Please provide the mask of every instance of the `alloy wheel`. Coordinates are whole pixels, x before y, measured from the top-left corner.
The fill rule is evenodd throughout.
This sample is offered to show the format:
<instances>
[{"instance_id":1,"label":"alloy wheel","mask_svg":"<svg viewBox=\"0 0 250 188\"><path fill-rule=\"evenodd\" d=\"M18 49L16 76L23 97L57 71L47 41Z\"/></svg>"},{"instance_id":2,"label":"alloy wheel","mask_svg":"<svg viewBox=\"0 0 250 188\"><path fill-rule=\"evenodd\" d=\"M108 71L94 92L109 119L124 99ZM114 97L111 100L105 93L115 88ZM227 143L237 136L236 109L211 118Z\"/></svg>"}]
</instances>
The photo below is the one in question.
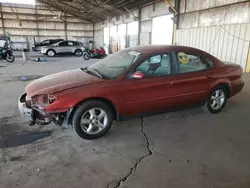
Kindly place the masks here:
<instances>
[{"instance_id":1,"label":"alloy wheel","mask_svg":"<svg viewBox=\"0 0 250 188\"><path fill-rule=\"evenodd\" d=\"M81 128L85 133L93 135L93 134L97 134L103 130L108 124L108 118L107 114L103 109L97 108L93 108L85 112L81 118L80 125L81 123Z\"/></svg>"},{"instance_id":2,"label":"alloy wheel","mask_svg":"<svg viewBox=\"0 0 250 188\"><path fill-rule=\"evenodd\" d=\"M221 108L223 105L225 101L226 96L224 91L221 89L217 89L219 90L216 90L212 93L210 102L211 106L211 107L213 110L217 110Z\"/></svg>"},{"instance_id":3,"label":"alloy wheel","mask_svg":"<svg viewBox=\"0 0 250 188\"><path fill-rule=\"evenodd\" d=\"M49 52L48 50L48 55L49 57L53 57L55 55L54 51L50 50Z\"/></svg>"}]
</instances>

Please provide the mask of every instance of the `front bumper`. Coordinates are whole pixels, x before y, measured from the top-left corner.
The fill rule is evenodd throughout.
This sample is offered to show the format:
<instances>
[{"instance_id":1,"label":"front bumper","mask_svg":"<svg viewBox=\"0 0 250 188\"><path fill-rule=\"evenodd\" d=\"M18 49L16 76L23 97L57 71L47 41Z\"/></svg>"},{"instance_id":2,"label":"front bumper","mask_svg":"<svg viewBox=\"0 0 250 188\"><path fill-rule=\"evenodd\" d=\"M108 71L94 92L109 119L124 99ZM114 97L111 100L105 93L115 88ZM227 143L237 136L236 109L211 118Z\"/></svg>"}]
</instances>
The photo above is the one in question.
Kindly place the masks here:
<instances>
[{"instance_id":1,"label":"front bumper","mask_svg":"<svg viewBox=\"0 0 250 188\"><path fill-rule=\"evenodd\" d=\"M21 115L26 119L30 121L33 121L33 117L32 116L33 110L27 107L25 101L26 95L25 93L21 95L18 101L18 108Z\"/></svg>"}]
</instances>

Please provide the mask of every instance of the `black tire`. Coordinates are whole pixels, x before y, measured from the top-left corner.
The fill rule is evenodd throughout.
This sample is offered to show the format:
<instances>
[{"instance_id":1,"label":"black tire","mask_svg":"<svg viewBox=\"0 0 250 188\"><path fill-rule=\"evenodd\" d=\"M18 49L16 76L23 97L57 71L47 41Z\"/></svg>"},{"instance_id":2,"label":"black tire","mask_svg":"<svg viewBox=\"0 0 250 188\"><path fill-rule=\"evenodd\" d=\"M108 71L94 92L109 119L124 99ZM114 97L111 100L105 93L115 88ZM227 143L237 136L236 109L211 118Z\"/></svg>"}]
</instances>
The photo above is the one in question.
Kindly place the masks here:
<instances>
[{"instance_id":1,"label":"black tire","mask_svg":"<svg viewBox=\"0 0 250 188\"><path fill-rule=\"evenodd\" d=\"M76 49L74 53L77 57L81 57L83 54L82 50L78 49L77 50Z\"/></svg>"},{"instance_id":2,"label":"black tire","mask_svg":"<svg viewBox=\"0 0 250 188\"><path fill-rule=\"evenodd\" d=\"M90 57L89 53L85 53L84 52L83 57L85 60L89 60L90 58Z\"/></svg>"},{"instance_id":3,"label":"black tire","mask_svg":"<svg viewBox=\"0 0 250 188\"><path fill-rule=\"evenodd\" d=\"M107 57L106 53L105 55L104 55L100 58L103 59Z\"/></svg>"},{"instance_id":4,"label":"black tire","mask_svg":"<svg viewBox=\"0 0 250 188\"><path fill-rule=\"evenodd\" d=\"M53 57L57 54L56 53L54 50L50 49L46 52L47 56L52 57Z\"/></svg>"},{"instance_id":5,"label":"black tire","mask_svg":"<svg viewBox=\"0 0 250 188\"><path fill-rule=\"evenodd\" d=\"M227 102L228 94L227 90L224 86L220 85L218 86L216 86L210 93L206 102L204 106L205 111L212 113L218 113L222 111L225 106ZM221 106L217 109L213 108L212 106L212 102L213 98L212 100L213 94L217 91L222 91L220 92L224 93L224 101Z\"/></svg>"},{"instance_id":6,"label":"black tire","mask_svg":"<svg viewBox=\"0 0 250 188\"><path fill-rule=\"evenodd\" d=\"M114 116L110 107L105 103L101 101L95 100L89 100L91 101L87 101L78 106L73 116L72 121L72 126L75 132L80 138L90 140L99 138L105 135L109 130L111 128ZM95 134L89 134L82 129L80 122L83 115L91 109L94 109L92 108L97 108L101 109L105 111L107 116L107 124L99 133Z\"/></svg>"},{"instance_id":7,"label":"black tire","mask_svg":"<svg viewBox=\"0 0 250 188\"><path fill-rule=\"evenodd\" d=\"M15 56L13 55L8 55L7 53L6 60L6 61L11 63L15 61Z\"/></svg>"}]
</instances>

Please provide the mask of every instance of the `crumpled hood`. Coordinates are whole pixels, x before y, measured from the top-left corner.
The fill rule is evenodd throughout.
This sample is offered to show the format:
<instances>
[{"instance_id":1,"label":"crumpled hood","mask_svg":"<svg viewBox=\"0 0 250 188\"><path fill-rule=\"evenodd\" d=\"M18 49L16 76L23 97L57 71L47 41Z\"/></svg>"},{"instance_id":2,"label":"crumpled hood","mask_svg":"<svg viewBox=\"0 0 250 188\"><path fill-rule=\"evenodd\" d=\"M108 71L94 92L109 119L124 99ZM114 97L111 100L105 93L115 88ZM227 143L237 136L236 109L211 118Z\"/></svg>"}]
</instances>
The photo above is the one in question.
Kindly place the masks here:
<instances>
[{"instance_id":1,"label":"crumpled hood","mask_svg":"<svg viewBox=\"0 0 250 188\"><path fill-rule=\"evenodd\" d=\"M27 85L26 90L27 96L31 96L39 94L51 94L65 90L78 87L81 86L90 85L95 83L102 82L103 80L97 77L91 75L87 73L80 69L77 69L73 70L61 72L43 77L34 81Z\"/></svg>"}]
</instances>

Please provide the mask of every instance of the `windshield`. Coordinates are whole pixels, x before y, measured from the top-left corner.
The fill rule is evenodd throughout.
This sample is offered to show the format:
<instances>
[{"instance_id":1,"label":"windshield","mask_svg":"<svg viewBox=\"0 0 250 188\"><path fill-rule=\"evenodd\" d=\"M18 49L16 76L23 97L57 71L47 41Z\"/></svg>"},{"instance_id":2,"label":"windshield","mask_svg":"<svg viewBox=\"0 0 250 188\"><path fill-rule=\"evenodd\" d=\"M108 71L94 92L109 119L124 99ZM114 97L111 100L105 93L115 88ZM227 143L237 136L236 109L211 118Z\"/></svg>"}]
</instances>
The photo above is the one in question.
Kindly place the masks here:
<instances>
[{"instance_id":1,"label":"windshield","mask_svg":"<svg viewBox=\"0 0 250 188\"><path fill-rule=\"evenodd\" d=\"M103 78L110 79L115 79L118 77L129 67L137 60L140 54L140 53L133 51L129 51L125 50L127 51L121 51L112 55L111 55L104 59L92 65L88 68L88 70L98 72L99 75L102 75Z\"/></svg>"}]
</instances>

